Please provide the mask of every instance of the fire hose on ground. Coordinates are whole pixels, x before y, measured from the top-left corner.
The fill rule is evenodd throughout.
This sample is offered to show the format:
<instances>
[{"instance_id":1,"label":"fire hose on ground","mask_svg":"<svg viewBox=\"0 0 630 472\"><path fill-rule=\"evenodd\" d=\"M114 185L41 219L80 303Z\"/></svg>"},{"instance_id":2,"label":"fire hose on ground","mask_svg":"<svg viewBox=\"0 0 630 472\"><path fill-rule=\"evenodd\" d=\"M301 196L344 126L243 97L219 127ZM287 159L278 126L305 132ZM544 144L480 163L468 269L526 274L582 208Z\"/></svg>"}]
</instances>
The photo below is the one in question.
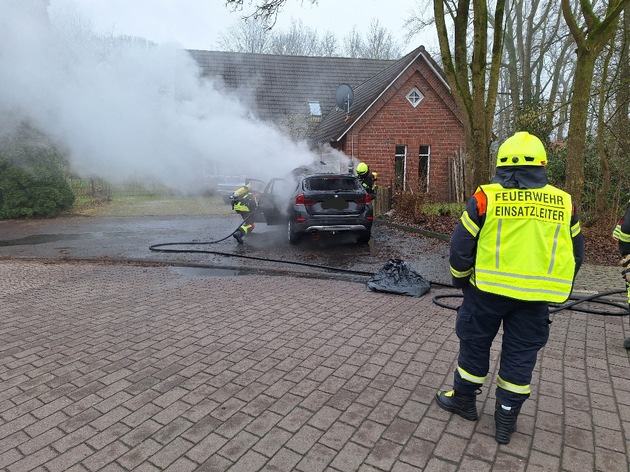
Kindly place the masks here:
<instances>
[{"instance_id":1,"label":"fire hose on ground","mask_svg":"<svg viewBox=\"0 0 630 472\"><path fill-rule=\"evenodd\" d=\"M589 314L608 316L625 316L629 315L630 306L625 303L602 299L605 297L618 294L626 293L626 289L619 289L588 295L583 297L573 295L563 304L550 304L550 314L568 309ZM224 241L231 237L233 233L221 239L204 242L181 242L161 243L150 246L149 250L157 252L180 253L193 253L210 254L228 257L235 257L244 259L293 265L363 276L373 276L375 273L308 263L267 258L215 251L207 250L181 249L165 248L169 246L211 245ZM461 298L462 294L438 294L433 297L433 303L441 307L452 310L457 310L457 307L441 301L450 298ZM599 304L620 309L617 311L588 309L577 306L582 303L590 303ZM451 285L429 280L425 281L431 286L441 286L447 288L455 288ZM252 213L242 221L237 229L253 215Z\"/></svg>"}]
</instances>

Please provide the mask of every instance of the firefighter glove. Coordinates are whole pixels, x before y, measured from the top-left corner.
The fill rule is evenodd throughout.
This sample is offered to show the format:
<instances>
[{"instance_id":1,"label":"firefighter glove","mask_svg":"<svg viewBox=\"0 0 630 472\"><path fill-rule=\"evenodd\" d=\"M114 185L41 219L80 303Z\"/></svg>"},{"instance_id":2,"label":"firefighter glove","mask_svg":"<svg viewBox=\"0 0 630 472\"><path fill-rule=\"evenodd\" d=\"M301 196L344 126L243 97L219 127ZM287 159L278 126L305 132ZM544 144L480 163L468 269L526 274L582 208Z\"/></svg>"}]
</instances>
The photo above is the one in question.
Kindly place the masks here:
<instances>
[{"instance_id":1,"label":"firefighter glove","mask_svg":"<svg viewBox=\"0 0 630 472\"><path fill-rule=\"evenodd\" d=\"M452 276L452 284L454 288L463 288L468 285L470 281L470 277L469 276L463 277L461 278Z\"/></svg>"}]
</instances>

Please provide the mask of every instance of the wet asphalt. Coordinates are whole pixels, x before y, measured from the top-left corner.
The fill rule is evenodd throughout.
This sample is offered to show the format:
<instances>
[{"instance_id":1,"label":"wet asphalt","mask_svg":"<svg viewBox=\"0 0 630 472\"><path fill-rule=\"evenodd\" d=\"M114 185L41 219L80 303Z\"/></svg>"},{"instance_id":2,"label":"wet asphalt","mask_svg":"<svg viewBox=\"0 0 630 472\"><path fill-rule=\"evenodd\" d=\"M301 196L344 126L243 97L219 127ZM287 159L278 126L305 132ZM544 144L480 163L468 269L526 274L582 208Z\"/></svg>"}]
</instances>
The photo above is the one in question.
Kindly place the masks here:
<instances>
[{"instance_id":1,"label":"wet asphalt","mask_svg":"<svg viewBox=\"0 0 630 472\"><path fill-rule=\"evenodd\" d=\"M49 220L12 220L0 222L0 257L11 259L29 259L114 262L119 261L138 264L160 264L175 266L215 269L263 271L299 275L361 280L378 271L391 259L402 259L428 280L441 284L450 284L450 275L448 269L448 242L405 232L377 222L374 226L370 244L359 245L350 235L309 235L296 245L288 243L285 226L269 226L264 223L257 223L254 232L246 237L244 244L240 245L230 236L241 220L234 216L202 217L94 217L68 216Z\"/></svg>"}]
</instances>

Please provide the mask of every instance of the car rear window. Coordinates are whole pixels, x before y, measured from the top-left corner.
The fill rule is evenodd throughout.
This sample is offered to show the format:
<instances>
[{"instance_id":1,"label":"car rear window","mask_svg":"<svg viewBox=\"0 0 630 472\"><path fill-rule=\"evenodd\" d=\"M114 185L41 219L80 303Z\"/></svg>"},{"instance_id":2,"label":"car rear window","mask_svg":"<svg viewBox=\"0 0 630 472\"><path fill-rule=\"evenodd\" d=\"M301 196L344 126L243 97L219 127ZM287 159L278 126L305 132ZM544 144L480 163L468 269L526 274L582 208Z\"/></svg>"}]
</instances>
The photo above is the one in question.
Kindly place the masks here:
<instances>
[{"instance_id":1,"label":"car rear window","mask_svg":"<svg viewBox=\"0 0 630 472\"><path fill-rule=\"evenodd\" d=\"M357 190L358 184L355 178L351 177L342 177L337 176L333 177L318 177L305 180L304 184L305 190L320 191Z\"/></svg>"}]
</instances>

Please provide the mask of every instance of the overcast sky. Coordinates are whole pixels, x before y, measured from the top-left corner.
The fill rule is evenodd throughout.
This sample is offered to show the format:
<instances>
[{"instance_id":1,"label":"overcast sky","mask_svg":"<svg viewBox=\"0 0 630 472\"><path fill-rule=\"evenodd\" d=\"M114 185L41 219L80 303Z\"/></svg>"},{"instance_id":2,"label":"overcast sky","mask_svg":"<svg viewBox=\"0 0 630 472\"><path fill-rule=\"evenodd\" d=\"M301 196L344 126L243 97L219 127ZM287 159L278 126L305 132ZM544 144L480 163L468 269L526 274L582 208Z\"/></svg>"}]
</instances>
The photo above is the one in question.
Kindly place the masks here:
<instances>
[{"instance_id":1,"label":"overcast sky","mask_svg":"<svg viewBox=\"0 0 630 472\"><path fill-rule=\"evenodd\" d=\"M216 50L219 36L226 33L246 13L252 11L250 1L246 0L244 12L233 12L225 5L225 0L49 0L51 9L74 9L91 22L95 31L111 31L115 34L137 36L162 44L174 42L188 49L199 49ZM309 0L288 0L287 4L278 17L276 28L288 29L293 20L300 20L306 25L322 34L330 29L341 42L355 25L360 33L365 34L371 21L377 18L382 26L391 32L402 47L402 52L406 53L422 44L429 49L436 43L432 28L423 36L415 39L409 44L404 42L404 23L413 11L429 3L423 0L319 0L317 5L311 5Z\"/></svg>"}]
</instances>

